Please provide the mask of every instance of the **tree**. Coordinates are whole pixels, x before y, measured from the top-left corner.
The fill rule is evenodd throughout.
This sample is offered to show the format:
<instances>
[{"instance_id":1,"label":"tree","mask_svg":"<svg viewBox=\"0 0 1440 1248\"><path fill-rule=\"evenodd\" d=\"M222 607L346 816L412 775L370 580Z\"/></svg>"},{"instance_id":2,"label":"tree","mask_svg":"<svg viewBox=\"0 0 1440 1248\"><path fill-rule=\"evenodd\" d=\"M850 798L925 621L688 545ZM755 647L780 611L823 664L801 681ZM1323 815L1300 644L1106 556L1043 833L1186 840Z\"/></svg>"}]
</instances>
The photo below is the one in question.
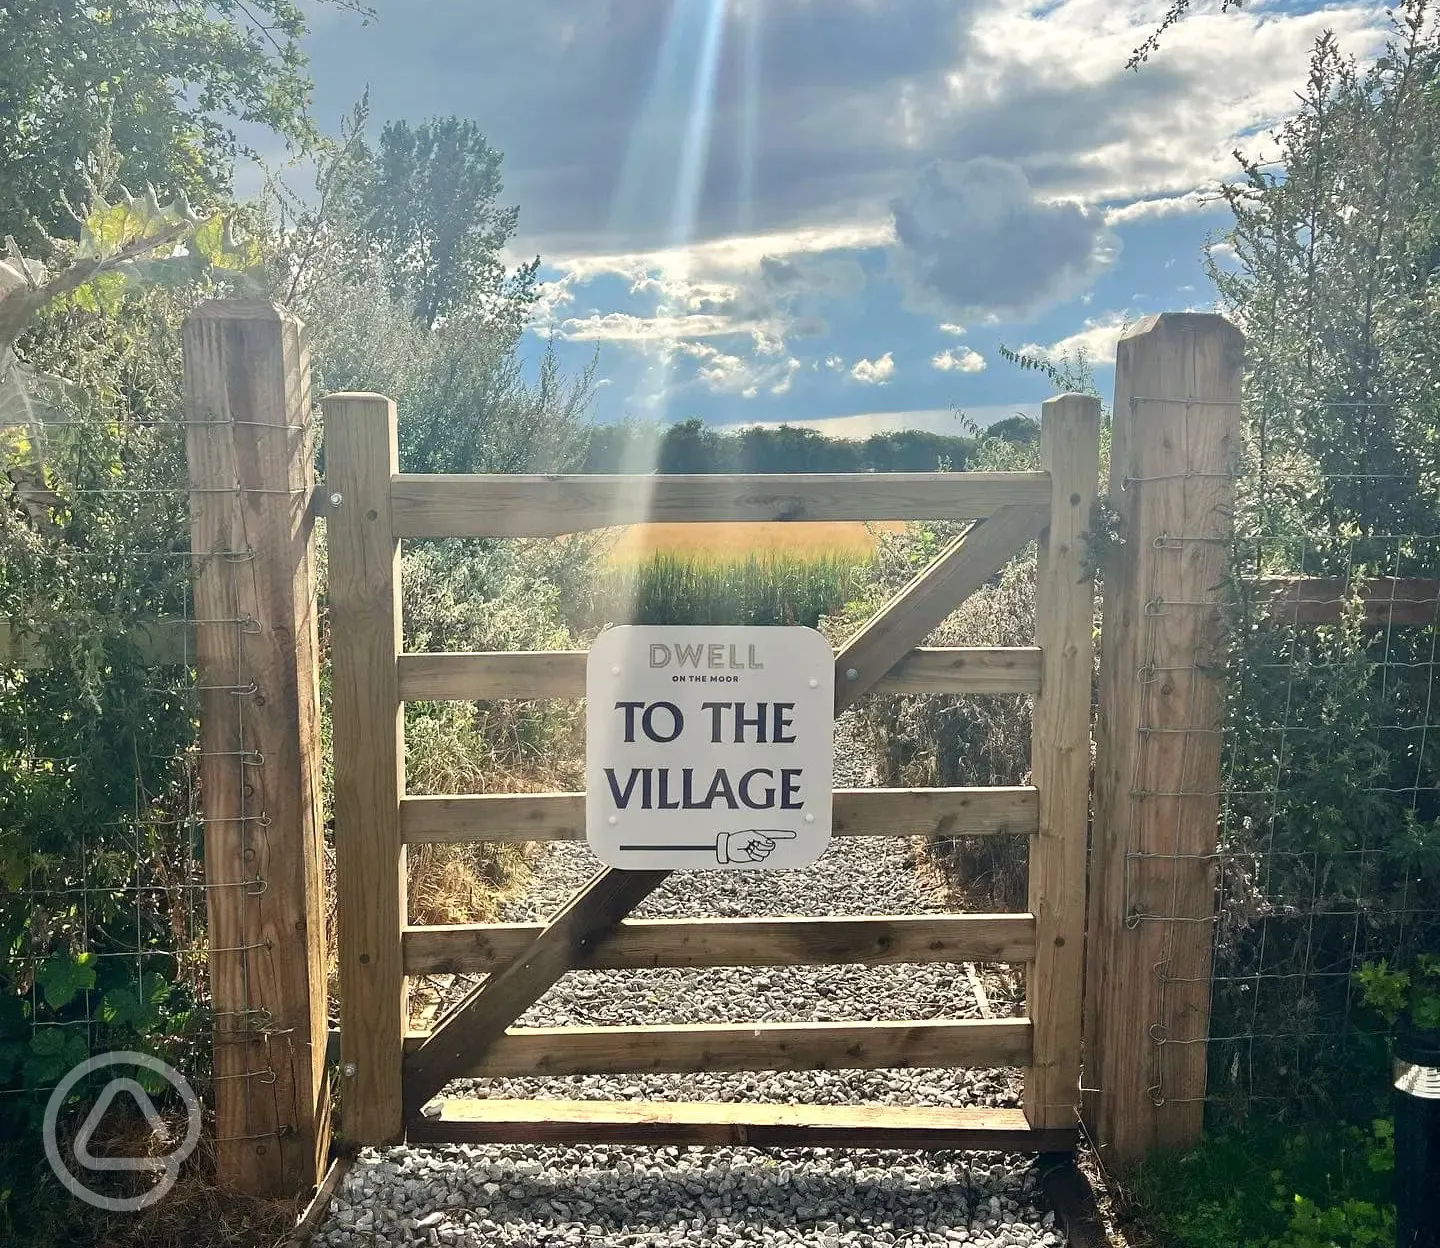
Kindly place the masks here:
<instances>
[{"instance_id":1,"label":"tree","mask_svg":"<svg viewBox=\"0 0 1440 1248\"><path fill-rule=\"evenodd\" d=\"M1440 944L1440 807L1434 732L1436 627L1366 629L1353 602L1335 627L1294 628L1285 613L1248 599L1244 585L1253 576L1434 577L1440 568L1440 224L1440 36L1421 4L1412 0L1396 13L1395 37L1373 66L1361 73L1327 34L1318 41L1298 110L1275 134L1279 165L1241 160L1243 178L1225 191L1235 222L1207 259L1226 311L1246 333L1245 451L1236 494L1238 627L1231 628L1226 743L1227 814L1222 823L1224 909L1216 940L1215 1034L1255 1037L1241 1074L1237 1048L1212 1047L1212 1095L1237 1086L1241 1109L1261 1082L1309 1076L1312 1094L1329 1097L1373 1084L1386 1056L1354 1028L1351 976L1366 956L1383 953L1397 969ZM1374 1062L1355 1080L1356 1063Z\"/></svg>"},{"instance_id":2,"label":"tree","mask_svg":"<svg viewBox=\"0 0 1440 1248\"><path fill-rule=\"evenodd\" d=\"M1018 414L994 423L988 427L988 436L1023 445L1039 444L1040 428L1038 422L1030 417Z\"/></svg>"},{"instance_id":3,"label":"tree","mask_svg":"<svg viewBox=\"0 0 1440 1248\"><path fill-rule=\"evenodd\" d=\"M394 295L412 302L417 318L429 328L456 310L491 303L525 313L532 302L538 260L508 275L499 255L515 234L519 209L499 207L502 155L491 146L473 121L450 116L412 125L402 120L385 124L376 151L354 186L359 229L376 247Z\"/></svg>"},{"instance_id":4,"label":"tree","mask_svg":"<svg viewBox=\"0 0 1440 1248\"><path fill-rule=\"evenodd\" d=\"M525 378L519 356L533 306L536 261L507 274L500 252L517 225L514 210L497 211L499 158L469 121L385 125L378 155L367 142L368 100L362 100L344 122L338 140L319 143L314 195L298 196L277 179L270 183L273 295L303 317L311 333L317 379L327 390L374 390L398 402L401 462L408 472L556 471L576 466L584 452L584 416L594 389L594 367L568 380L562 376L554 352L546 352L532 381Z\"/></svg>"},{"instance_id":5,"label":"tree","mask_svg":"<svg viewBox=\"0 0 1440 1248\"><path fill-rule=\"evenodd\" d=\"M1258 471L1255 495L1245 500L1258 510L1257 525L1312 533L1311 572L1344 571L1357 553L1349 544L1352 536L1440 533L1440 297L1440 38L1421 4L1411 2L1397 17L1397 37L1369 70L1360 75L1327 34L1317 44L1300 110L1279 130L1280 167L1242 160L1243 179L1225 190L1235 220L1222 249L1210 249L1209 268L1228 312L1246 332L1249 379L1246 408Z\"/></svg>"},{"instance_id":6,"label":"tree","mask_svg":"<svg viewBox=\"0 0 1440 1248\"><path fill-rule=\"evenodd\" d=\"M122 161L123 178L138 192L148 183L202 202L228 192L236 141L233 122L265 124L291 142L306 143L313 135L305 112L309 85L299 44L307 25L294 0L167 0L114 0L102 6L75 0L30 0L26 3L0 5L0 237L12 233L27 252L38 252L47 233L75 236L64 198L78 202L85 192L81 172L91 151L110 143Z\"/></svg>"}]
</instances>

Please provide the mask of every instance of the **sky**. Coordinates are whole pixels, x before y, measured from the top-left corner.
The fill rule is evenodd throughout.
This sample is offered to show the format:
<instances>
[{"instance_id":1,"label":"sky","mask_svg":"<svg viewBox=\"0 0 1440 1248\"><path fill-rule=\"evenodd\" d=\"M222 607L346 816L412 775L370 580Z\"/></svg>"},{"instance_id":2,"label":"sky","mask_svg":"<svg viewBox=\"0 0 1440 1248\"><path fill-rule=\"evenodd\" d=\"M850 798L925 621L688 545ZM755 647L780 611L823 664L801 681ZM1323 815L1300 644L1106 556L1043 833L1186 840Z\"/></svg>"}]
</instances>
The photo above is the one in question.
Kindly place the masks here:
<instances>
[{"instance_id":1,"label":"sky","mask_svg":"<svg viewBox=\"0 0 1440 1248\"><path fill-rule=\"evenodd\" d=\"M1272 156L1271 129L1293 108L1314 39L1327 28L1359 59L1374 55L1388 34L1381 6L1269 0L1226 14L1199 6L1138 72L1125 69L1130 52L1159 24L1168 0L372 0L374 20L321 8L309 39L317 118L332 131L368 87L373 124L453 113L474 119L505 158L506 202L520 209L513 259L542 257L543 298L526 349L534 358L550 340L569 370L597 361L596 421L702 419L714 425L805 423L845 437L904 427L961 432L957 409L979 424L1037 408L1051 386L1001 359L1000 346L1049 355L1086 348L1103 394L1113 383L1114 346L1126 326L1153 312L1214 307L1202 251L1228 224L1214 187L1236 175L1233 149Z\"/></svg>"}]
</instances>

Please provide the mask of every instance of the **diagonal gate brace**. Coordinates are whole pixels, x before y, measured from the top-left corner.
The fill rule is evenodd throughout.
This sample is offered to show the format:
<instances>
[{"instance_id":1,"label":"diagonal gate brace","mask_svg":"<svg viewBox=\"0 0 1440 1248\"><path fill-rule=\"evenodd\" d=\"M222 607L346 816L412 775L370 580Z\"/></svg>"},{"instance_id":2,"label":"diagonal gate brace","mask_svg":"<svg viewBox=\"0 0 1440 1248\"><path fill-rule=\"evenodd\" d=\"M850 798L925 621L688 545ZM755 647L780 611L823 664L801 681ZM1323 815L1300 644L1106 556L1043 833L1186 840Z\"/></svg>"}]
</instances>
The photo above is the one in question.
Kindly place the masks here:
<instances>
[{"instance_id":1,"label":"diagonal gate brace","mask_svg":"<svg viewBox=\"0 0 1440 1248\"><path fill-rule=\"evenodd\" d=\"M588 882L505 970L487 977L446 1015L422 1046L405 1057L403 1087L407 1116L411 1118L452 1079L472 1065L512 1024L569 970L583 964L593 949L671 874L668 870L637 871L605 868Z\"/></svg>"},{"instance_id":2,"label":"diagonal gate brace","mask_svg":"<svg viewBox=\"0 0 1440 1248\"><path fill-rule=\"evenodd\" d=\"M872 617L866 625L837 652L835 690L837 715L883 679L898 662L923 641L959 605L1035 538L1049 521L1049 507L1012 505L1000 508L990 518L975 525L949 545Z\"/></svg>"}]
</instances>

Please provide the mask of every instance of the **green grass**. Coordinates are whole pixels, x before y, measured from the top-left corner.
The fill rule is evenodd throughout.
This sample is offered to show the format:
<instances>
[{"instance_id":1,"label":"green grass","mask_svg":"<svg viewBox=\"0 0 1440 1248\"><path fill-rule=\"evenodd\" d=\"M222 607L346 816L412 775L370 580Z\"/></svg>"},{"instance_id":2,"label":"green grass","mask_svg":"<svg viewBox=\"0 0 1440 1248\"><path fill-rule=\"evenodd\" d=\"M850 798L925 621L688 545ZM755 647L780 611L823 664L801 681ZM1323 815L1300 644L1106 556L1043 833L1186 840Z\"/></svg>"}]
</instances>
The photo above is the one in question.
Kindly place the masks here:
<instances>
[{"instance_id":1,"label":"green grass","mask_svg":"<svg viewBox=\"0 0 1440 1248\"><path fill-rule=\"evenodd\" d=\"M1393 1191L1394 1150L1388 1121L1380 1121L1367 1128L1336 1122L1260 1126L1210 1137L1191 1152L1149 1157L1126 1184L1126 1197L1137 1223L1157 1243L1172 1248L1388 1248L1395 1243Z\"/></svg>"},{"instance_id":2,"label":"green grass","mask_svg":"<svg viewBox=\"0 0 1440 1248\"><path fill-rule=\"evenodd\" d=\"M659 552L644 561L607 570L596 584L592 622L692 625L799 625L815 627L822 616L840 613L860 587L864 566L848 558L824 555L808 557L758 556L732 561Z\"/></svg>"}]
</instances>

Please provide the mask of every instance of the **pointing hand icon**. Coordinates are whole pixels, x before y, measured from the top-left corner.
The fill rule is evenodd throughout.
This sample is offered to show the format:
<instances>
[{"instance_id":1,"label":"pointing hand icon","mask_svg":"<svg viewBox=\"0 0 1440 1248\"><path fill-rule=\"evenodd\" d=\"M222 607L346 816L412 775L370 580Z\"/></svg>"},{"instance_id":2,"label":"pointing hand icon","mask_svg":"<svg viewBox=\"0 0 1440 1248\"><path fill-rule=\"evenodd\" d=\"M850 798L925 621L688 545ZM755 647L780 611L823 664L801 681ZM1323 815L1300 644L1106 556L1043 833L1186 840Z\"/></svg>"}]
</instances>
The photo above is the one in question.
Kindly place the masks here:
<instances>
[{"instance_id":1,"label":"pointing hand icon","mask_svg":"<svg viewBox=\"0 0 1440 1248\"><path fill-rule=\"evenodd\" d=\"M776 846L777 841L796 839L796 833L792 831L772 829L750 829L729 833L722 833L717 836L716 846L717 858L720 863L731 863L762 862Z\"/></svg>"}]
</instances>

